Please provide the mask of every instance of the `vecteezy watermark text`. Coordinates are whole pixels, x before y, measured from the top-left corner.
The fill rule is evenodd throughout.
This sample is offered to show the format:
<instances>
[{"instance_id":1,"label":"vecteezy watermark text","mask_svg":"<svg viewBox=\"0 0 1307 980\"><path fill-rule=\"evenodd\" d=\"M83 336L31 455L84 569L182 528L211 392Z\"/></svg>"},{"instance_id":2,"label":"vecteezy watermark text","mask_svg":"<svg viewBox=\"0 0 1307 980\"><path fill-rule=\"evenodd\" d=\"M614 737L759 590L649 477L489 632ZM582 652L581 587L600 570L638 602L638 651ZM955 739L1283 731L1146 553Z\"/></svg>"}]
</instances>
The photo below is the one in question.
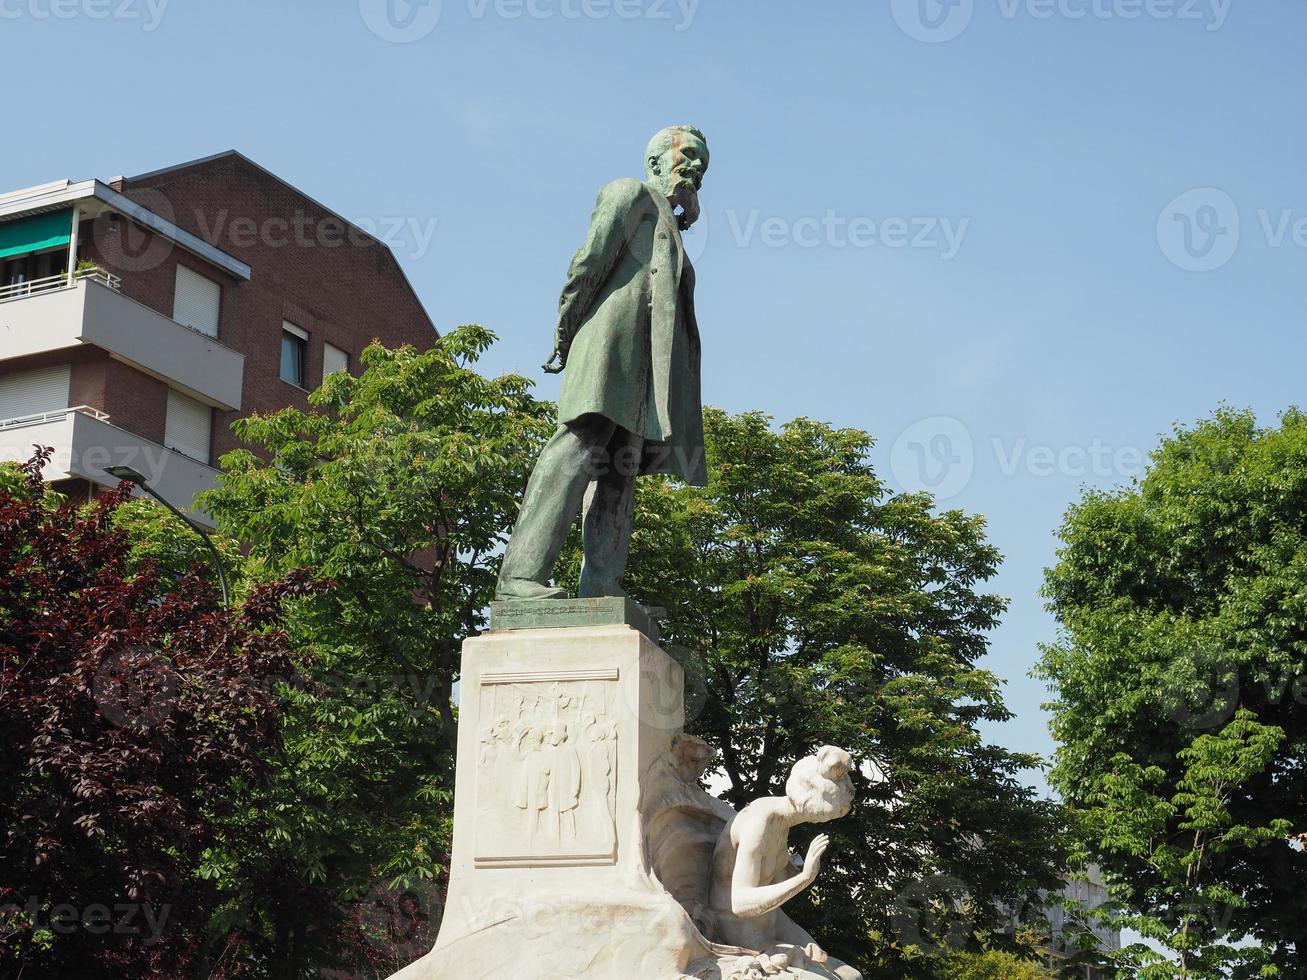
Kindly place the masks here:
<instances>
[{"instance_id":1,"label":"vecteezy watermark text","mask_svg":"<svg viewBox=\"0 0 1307 980\"><path fill-rule=\"evenodd\" d=\"M507 21L532 20L598 21L610 19L669 23L676 32L688 30L695 19L701 0L463 0L467 16L474 20L495 18ZM442 0L359 0L360 14L369 31L382 40L394 43L414 43L434 33L441 20L444 6Z\"/></svg>"},{"instance_id":2,"label":"vecteezy watermark text","mask_svg":"<svg viewBox=\"0 0 1307 980\"><path fill-rule=\"evenodd\" d=\"M0 20L19 20L24 19L36 21L86 19L142 22L142 28L146 33L158 30L170 0L0 0Z\"/></svg>"},{"instance_id":3,"label":"vecteezy watermark text","mask_svg":"<svg viewBox=\"0 0 1307 980\"><path fill-rule=\"evenodd\" d=\"M1233 0L995 0L993 5L1004 20L1065 21L1168 21L1203 24L1207 32L1220 30L1226 22ZM928 43L943 43L957 38L970 26L976 11L976 0L891 0L890 8L894 20L903 32L914 39Z\"/></svg>"},{"instance_id":4,"label":"vecteezy watermark text","mask_svg":"<svg viewBox=\"0 0 1307 980\"><path fill-rule=\"evenodd\" d=\"M413 216L357 217L350 222L333 216L319 217L297 210L291 218L272 216L258 221L244 214L233 217L227 209L221 209L211 218L197 211L195 217L203 239L219 247L225 242L240 250L260 245L273 248L295 247L306 248L370 247L378 244L385 245L397 254L416 261L426 256L436 232L438 219L433 217L422 219Z\"/></svg>"},{"instance_id":5,"label":"vecteezy watermark text","mask_svg":"<svg viewBox=\"0 0 1307 980\"><path fill-rule=\"evenodd\" d=\"M10 904L0 905L0 925L24 920L32 928L46 928L57 935L70 935L79 931L94 935L108 934L144 937L146 944L157 941L165 928L171 912L171 906L166 904L156 907L148 903L127 902L111 904L90 903L83 907L68 903L55 904L36 896L30 896L24 905Z\"/></svg>"},{"instance_id":6,"label":"vecteezy watermark text","mask_svg":"<svg viewBox=\"0 0 1307 980\"><path fill-rule=\"evenodd\" d=\"M945 261L955 258L962 246L970 225L970 217L954 219L946 216L889 216L878 219L868 215L846 216L828 208L821 216L809 215L791 219L778 216L763 217L758 208L744 213L728 209L725 218L735 246L746 248L756 243L768 248L796 247L803 248L867 249L879 246L890 249L912 249L934 251Z\"/></svg>"},{"instance_id":7,"label":"vecteezy watermark text","mask_svg":"<svg viewBox=\"0 0 1307 980\"><path fill-rule=\"evenodd\" d=\"M310 213L298 208L289 217L280 215L257 217L223 208L209 214L196 207L189 214L204 241L219 249L243 250L255 247L317 249L388 247L398 257L418 262L429 253L439 222L436 217L419 217L415 215L362 216L346 219L331 213ZM160 267L172 253L173 245L168 238L137 226L135 222L118 220L115 213L107 210L94 220L91 237L114 268L133 272L146 271ZM134 192L136 202L169 223L177 223L177 215L171 201L150 187Z\"/></svg>"},{"instance_id":8,"label":"vecteezy watermark text","mask_svg":"<svg viewBox=\"0 0 1307 980\"><path fill-rule=\"evenodd\" d=\"M959 495L969 484L975 472L980 452L969 428L959 419L949 416L933 416L916 421L898 434L891 445L890 470L896 482L904 491L928 491L940 502ZM1143 476L1148 456L1140 446L1113 445L1097 436L1088 442L1053 445L1034 443L1025 436L1012 437L992 436L987 446L1001 478L1123 480Z\"/></svg>"}]
</instances>

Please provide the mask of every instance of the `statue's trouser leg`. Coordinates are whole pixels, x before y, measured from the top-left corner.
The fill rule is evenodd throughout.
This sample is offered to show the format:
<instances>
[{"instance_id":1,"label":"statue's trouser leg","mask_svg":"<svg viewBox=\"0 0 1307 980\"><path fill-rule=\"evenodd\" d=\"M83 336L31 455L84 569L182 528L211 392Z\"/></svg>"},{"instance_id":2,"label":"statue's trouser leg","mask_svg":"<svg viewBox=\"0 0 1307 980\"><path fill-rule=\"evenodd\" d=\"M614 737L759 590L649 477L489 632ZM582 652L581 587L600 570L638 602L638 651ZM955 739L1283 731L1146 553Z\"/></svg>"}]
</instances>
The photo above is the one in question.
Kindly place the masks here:
<instances>
[{"instance_id":1,"label":"statue's trouser leg","mask_svg":"<svg viewBox=\"0 0 1307 980\"><path fill-rule=\"evenodd\" d=\"M602 416L588 415L569 424L561 425L544 448L529 480L521 509L502 563L497 595L501 598L533 598L549 594L546 585L595 471L595 461L603 459L603 450L612 438L617 425Z\"/></svg>"},{"instance_id":2,"label":"statue's trouser leg","mask_svg":"<svg viewBox=\"0 0 1307 980\"><path fill-rule=\"evenodd\" d=\"M582 531L584 557L578 594L581 598L625 595L620 583L627 561L633 520L635 484L641 461L643 438L618 426L608 444L604 468L597 473L585 496Z\"/></svg>"}]
</instances>

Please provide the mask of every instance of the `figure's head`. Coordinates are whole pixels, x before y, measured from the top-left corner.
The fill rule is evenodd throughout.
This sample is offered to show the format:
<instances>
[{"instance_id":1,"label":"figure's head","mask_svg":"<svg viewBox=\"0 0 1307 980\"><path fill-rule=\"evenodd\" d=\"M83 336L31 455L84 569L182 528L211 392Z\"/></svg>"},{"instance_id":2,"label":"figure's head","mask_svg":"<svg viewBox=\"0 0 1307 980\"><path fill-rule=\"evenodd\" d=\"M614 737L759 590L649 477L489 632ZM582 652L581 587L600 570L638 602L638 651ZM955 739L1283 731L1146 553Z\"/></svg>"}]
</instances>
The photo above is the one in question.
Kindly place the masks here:
<instances>
[{"instance_id":1,"label":"figure's head","mask_svg":"<svg viewBox=\"0 0 1307 980\"><path fill-rule=\"evenodd\" d=\"M849 772L853 765L852 757L845 750L832 746L824 746L813 755L799 760L793 767L786 784L786 796L807 822L823 823L840 818L848 814L852 806L854 791Z\"/></svg>"},{"instance_id":2,"label":"figure's head","mask_svg":"<svg viewBox=\"0 0 1307 980\"><path fill-rule=\"evenodd\" d=\"M678 221L682 230L689 228L699 216L698 194L709 163L709 152L704 134L693 126L679 125L665 128L653 137L646 151L646 178L661 189L677 211Z\"/></svg>"},{"instance_id":3,"label":"figure's head","mask_svg":"<svg viewBox=\"0 0 1307 980\"><path fill-rule=\"evenodd\" d=\"M717 752L701 739L681 733L673 736L672 749L675 769L682 778L689 782L697 782L703 775L708 767L716 758Z\"/></svg>"},{"instance_id":4,"label":"figure's head","mask_svg":"<svg viewBox=\"0 0 1307 980\"><path fill-rule=\"evenodd\" d=\"M555 746L560 745L567 741L568 735L568 728L565 722L556 722L548 727L547 738L548 743Z\"/></svg>"}]
</instances>

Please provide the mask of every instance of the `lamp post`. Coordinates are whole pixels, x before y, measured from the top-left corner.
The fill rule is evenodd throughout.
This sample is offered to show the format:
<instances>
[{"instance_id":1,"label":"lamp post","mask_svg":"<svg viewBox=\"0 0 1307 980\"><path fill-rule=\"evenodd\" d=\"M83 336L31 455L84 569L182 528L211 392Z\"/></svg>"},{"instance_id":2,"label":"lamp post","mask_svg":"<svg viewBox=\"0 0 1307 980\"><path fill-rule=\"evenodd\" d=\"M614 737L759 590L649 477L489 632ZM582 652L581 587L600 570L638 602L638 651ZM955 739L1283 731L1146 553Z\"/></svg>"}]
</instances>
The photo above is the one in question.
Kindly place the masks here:
<instances>
[{"instance_id":1,"label":"lamp post","mask_svg":"<svg viewBox=\"0 0 1307 980\"><path fill-rule=\"evenodd\" d=\"M202 538L213 555L220 582L224 607L230 607L230 595L225 562L208 532L157 492L149 484L143 474L133 468L125 466L106 466L104 471L124 482L133 484L165 507L184 522Z\"/></svg>"}]
</instances>

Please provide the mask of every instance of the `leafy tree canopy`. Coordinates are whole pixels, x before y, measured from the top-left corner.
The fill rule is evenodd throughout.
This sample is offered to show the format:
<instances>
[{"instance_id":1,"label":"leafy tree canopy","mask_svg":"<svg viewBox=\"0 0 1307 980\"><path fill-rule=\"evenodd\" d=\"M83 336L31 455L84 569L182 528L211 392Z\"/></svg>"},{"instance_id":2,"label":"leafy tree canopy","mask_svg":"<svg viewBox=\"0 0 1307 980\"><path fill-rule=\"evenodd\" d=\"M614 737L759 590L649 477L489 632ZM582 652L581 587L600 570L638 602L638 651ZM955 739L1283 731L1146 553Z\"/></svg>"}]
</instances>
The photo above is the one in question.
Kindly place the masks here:
<instances>
[{"instance_id":1,"label":"leafy tree canopy","mask_svg":"<svg viewBox=\"0 0 1307 980\"><path fill-rule=\"evenodd\" d=\"M296 975L316 964L362 966L384 977L426 950L437 919L450 830L456 726L451 700L463 638L481 632L494 587L499 550L511 527L528 473L553 422L550 406L531 397L529 380L518 376L484 378L473 367L494 336L479 326L448 331L429 352L372 346L363 352L361 376L333 373L311 397L309 411L290 408L237 421L235 431L251 447L225 455L220 486L203 500L221 530L245 547L244 574L257 581L274 579L294 567L309 567L330 585L292 609L288 626L298 649L313 654L299 664L303 682L286 691L284 745L264 807L274 822L262 855L227 854L221 872L247 878L245 918L277 975ZM400 907L417 910L422 927L391 921ZM289 917L284 910L308 903L312 911Z\"/></svg>"},{"instance_id":2,"label":"leafy tree canopy","mask_svg":"<svg viewBox=\"0 0 1307 980\"><path fill-rule=\"evenodd\" d=\"M1055 974L1038 963L1023 959L1010 952L1000 951L958 952L943 958L937 969L941 980L1054 980Z\"/></svg>"},{"instance_id":3,"label":"leafy tree canopy","mask_svg":"<svg viewBox=\"0 0 1307 980\"><path fill-rule=\"evenodd\" d=\"M0 740L0 827L0 971L6 975L174 977L188 975L223 976L221 942L215 942L208 927L232 896L198 872L207 851L223 836L257 832L260 819L247 808L268 777L266 760L280 742L272 680L289 672L289 640L279 628L283 601L308 594L304 575L297 573L249 592L238 609L223 608L206 577L193 570L174 580L154 561L134 559L128 535L114 526L126 489L82 509L62 502L40 479L50 450L42 450L25 468L0 467Z\"/></svg>"},{"instance_id":4,"label":"leafy tree canopy","mask_svg":"<svg viewBox=\"0 0 1307 980\"><path fill-rule=\"evenodd\" d=\"M1178 428L1152 455L1147 474L1136 484L1119 490L1089 492L1065 517L1057 566L1048 572L1046 594L1062 628L1061 640L1045 649L1040 670L1055 692L1053 728L1059 747L1052 779L1076 814L1085 851L1113 877L1128 920L1173 951L1174 964L1151 961L1149 976L1259 976L1306 977L1302 947L1307 917L1307 856L1287 839L1307 828L1307 416L1293 409L1274 427L1260 427L1251 413L1225 409L1189 428Z\"/></svg>"}]
</instances>

